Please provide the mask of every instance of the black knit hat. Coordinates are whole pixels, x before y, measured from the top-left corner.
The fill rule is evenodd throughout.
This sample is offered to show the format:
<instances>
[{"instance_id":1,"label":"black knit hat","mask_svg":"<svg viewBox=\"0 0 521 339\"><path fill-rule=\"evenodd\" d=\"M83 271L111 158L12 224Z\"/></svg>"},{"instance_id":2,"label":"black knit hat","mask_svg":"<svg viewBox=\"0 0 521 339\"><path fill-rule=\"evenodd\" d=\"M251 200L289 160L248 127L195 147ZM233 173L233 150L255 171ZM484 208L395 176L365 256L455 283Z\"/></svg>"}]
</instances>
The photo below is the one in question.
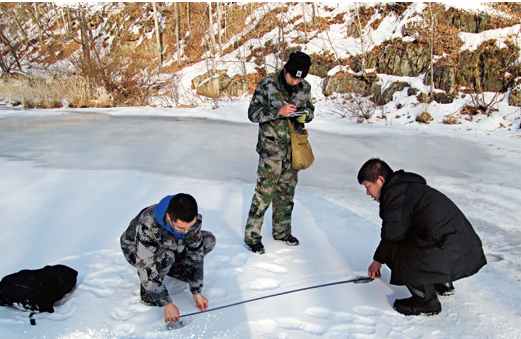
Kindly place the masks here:
<instances>
[{"instance_id":1,"label":"black knit hat","mask_svg":"<svg viewBox=\"0 0 521 339\"><path fill-rule=\"evenodd\" d=\"M311 60L309 56L303 52L297 51L290 54L288 62L284 65L285 70L291 74L295 78L305 78L309 71L311 64Z\"/></svg>"}]
</instances>

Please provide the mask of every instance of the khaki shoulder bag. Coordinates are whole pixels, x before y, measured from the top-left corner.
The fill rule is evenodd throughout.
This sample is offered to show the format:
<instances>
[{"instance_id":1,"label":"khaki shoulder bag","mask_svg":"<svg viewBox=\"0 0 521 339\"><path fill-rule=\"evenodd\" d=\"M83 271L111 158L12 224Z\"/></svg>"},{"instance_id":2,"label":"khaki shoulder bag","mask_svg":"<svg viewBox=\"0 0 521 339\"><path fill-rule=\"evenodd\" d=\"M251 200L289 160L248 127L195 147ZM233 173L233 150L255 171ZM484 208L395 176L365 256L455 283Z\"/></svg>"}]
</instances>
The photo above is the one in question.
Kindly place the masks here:
<instances>
[{"instance_id":1,"label":"khaki shoulder bag","mask_svg":"<svg viewBox=\"0 0 521 339\"><path fill-rule=\"evenodd\" d=\"M310 144L308 140L309 132L304 128L302 133L295 132L291 122L289 118L286 119L288 124L291 140L291 151L292 167L296 170L304 170L310 167L314 162L315 158ZM283 105L285 105L284 94L279 89L279 91ZM276 85L277 84L277 80L275 76L272 77Z\"/></svg>"},{"instance_id":2,"label":"khaki shoulder bag","mask_svg":"<svg viewBox=\"0 0 521 339\"><path fill-rule=\"evenodd\" d=\"M315 158L310 144L308 140L309 135L307 129L303 129L302 133L295 132L292 125L288 117L287 121L289 128L291 139L291 149L292 167L297 170L304 170L310 167L314 162Z\"/></svg>"}]
</instances>

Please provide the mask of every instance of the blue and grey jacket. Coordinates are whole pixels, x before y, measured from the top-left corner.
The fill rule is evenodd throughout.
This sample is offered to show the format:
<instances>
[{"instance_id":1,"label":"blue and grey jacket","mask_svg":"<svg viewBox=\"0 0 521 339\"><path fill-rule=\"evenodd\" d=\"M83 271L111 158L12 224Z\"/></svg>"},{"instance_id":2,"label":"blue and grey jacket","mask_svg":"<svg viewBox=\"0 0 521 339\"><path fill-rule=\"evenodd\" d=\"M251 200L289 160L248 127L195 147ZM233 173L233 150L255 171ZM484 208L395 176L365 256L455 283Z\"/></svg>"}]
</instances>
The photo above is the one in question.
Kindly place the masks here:
<instances>
[{"instance_id":1,"label":"blue and grey jacket","mask_svg":"<svg viewBox=\"0 0 521 339\"><path fill-rule=\"evenodd\" d=\"M202 215L198 215L194 226L185 234L174 231L165 219L166 210L170 201L174 195L163 198L158 204L144 208L132 221L119 240L125 257L129 263L137 268L137 272L141 282L141 299L148 304L159 306L164 306L172 302L167 290L163 284L163 280L170 270L173 264L180 264L188 269L187 280L192 294L200 294L203 286L203 245L201 233L202 221Z\"/></svg>"}]
</instances>

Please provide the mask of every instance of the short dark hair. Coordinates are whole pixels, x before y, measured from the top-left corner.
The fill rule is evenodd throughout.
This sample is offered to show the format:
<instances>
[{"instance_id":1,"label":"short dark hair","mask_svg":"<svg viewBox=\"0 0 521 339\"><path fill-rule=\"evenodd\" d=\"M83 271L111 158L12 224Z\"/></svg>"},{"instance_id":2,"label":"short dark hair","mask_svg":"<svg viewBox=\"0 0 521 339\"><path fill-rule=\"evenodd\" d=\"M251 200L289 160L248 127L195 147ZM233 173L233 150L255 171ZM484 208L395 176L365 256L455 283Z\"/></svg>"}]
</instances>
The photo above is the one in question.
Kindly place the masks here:
<instances>
[{"instance_id":1,"label":"short dark hair","mask_svg":"<svg viewBox=\"0 0 521 339\"><path fill-rule=\"evenodd\" d=\"M388 164L378 158L372 158L365 163L361 168L358 173L358 181L361 185L364 181L368 181L374 183L376 182L379 176L381 176L387 181L393 173L393 171Z\"/></svg>"},{"instance_id":2,"label":"short dark hair","mask_svg":"<svg viewBox=\"0 0 521 339\"><path fill-rule=\"evenodd\" d=\"M198 214L198 208L196 200L191 195L184 193L179 193L173 197L170 201L167 209L167 213L168 213L172 222L179 220L187 223L192 221Z\"/></svg>"}]
</instances>

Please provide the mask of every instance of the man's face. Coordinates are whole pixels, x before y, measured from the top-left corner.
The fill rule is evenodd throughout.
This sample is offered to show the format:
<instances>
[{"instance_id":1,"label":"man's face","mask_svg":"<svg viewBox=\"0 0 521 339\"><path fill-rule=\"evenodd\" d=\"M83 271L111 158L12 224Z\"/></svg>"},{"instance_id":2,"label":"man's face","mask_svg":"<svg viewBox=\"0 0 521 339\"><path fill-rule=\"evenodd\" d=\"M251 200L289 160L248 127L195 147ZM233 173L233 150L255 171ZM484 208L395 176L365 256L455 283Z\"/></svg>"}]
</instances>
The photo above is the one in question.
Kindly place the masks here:
<instances>
[{"instance_id":1,"label":"man's face","mask_svg":"<svg viewBox=\"0 0 521 339\"><path fill-rule=\"evenodd\" d=\"M284 69L284 74L286 82L291 86L294 86L301 82L304 79L300 78L295 78L288 72Z\"/></svg>"},{"instance_id":2,"label":"man's face","mask_svg":"<svg viewBox=\"0 0 521 339\"><path fill-rule=\"evenodd\" d=\"M363 181L362 183L363 185L366 189L366 194L372 197L374 201L379 202L381 191L381 189L385 181L385 179L381 176L379 176L377 180L374 183L370 181Z\"/></svg>"},{"instance_id":3,"label":"man's face","mask_svg":"<svg viewBox=\"0 0 521 339\"><path fill-rule=\"evenodd\" d=\"M175 221L171 221L170 217L167 213L167 219L174 230L183 234L187 234L191 227L195 225L197 217L196 217L190 222L185 222L178 219Z\"/></svg>"}]
</instances>

